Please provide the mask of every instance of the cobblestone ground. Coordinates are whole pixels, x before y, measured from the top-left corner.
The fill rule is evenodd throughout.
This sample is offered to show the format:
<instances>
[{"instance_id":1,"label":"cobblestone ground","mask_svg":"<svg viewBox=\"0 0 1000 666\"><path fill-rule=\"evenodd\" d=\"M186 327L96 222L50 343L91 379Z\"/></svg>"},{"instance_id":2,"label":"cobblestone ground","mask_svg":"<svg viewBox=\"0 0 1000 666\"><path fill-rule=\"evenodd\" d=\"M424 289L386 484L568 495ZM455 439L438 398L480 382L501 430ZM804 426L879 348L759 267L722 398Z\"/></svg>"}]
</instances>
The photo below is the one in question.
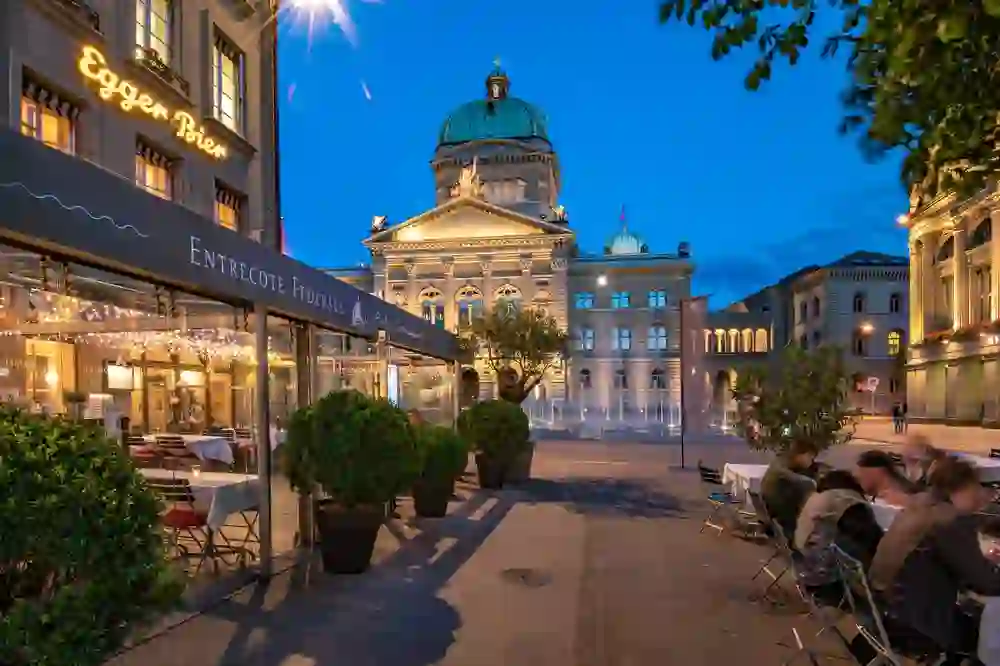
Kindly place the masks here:
<instances>
[{"instance_id":1,"label":"cobblestone ground","mask_svg":"<svg viewBox=\"0 0 1000 666\"><path fill-rule=\"evenodd\" d=\"M540 444L534 467L535 480L523 487L491 493L475 491L466 502L455 502L447 519L390 526L400 545L365 576L333 579L314 572L307 586L298 574L278 577L267 590L253 589L114 660L114 666L300 666L344 664L350 666L503 666L660 666L671 663L693 666L727 663L780 664L791 655L792 627L803 631L811 625L790 607L776 608L749 600L758 587L750 579L767 550L730 536L698 533L705 508L696 473L677 469L678 446L564 442ZM686 462L760 459L739 443L686 446Z\"/></svg>"}]
</instances>

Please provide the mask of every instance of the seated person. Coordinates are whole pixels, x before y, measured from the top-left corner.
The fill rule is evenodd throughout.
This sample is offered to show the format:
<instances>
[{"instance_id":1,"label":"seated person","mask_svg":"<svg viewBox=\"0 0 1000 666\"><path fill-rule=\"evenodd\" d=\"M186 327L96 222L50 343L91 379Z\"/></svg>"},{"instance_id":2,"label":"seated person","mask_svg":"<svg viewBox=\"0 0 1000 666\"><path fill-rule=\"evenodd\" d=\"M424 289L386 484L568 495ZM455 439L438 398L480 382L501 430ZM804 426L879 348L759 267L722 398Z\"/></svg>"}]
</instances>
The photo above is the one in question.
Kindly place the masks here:
<instances>
[{"instance_id":1,"label":"seated person","mask_svg":"<svg viewBox=\"0 0 1000 666\"><path fill-rule=\"evenodd\" d=\"M815 482L809 475L816 458L816 451L812 446L802 442L794 442L789 449L778 456L770 464L761 481L761 498L771 519L780 526L788 539L793 541L799 513L806 500L815 490Z\"/></svg>"},{"instance_id":2,"label":"seated person","mask_svg":"<svg viewBox=\"0 0 1000 666\"><path fill-rule=\"evenodd\" d=\"M859 457L854 472L866 495L874 499L879 499L889 504L900 506L906 506L909 502L911 496L919 492L919 488L904 476L888 453L880 450L871 450L863 452Z\"/></svg>"},{"instance_id":3,"label":"seated person","mask_svg":"<svg viewBox=\"0 0 1000 666\"><path fill-rule=\"evenodd\" d=\"M921 489L926 489L928 485L927 478L932 464L938 457L939 451L932 446L926 436L919 434L911 434L907 438L901 453L903 460L903 473L906 478Z\"/></svg>"},{"instance_id":4,"label":"seated person","mask_svg":"<svg viewBox=\"0 0 1000 666\"><path fill-rule=\"evenodd\" d=\"M1000 596L1000 570L983 555L972 514L980 510L988 499L978 479L977 470L967 462L949 458L938 463L931 478L931 491L916 496L896 517L879 544L869 572L872 587L886 602L885 611L896 624L931 641L944 652L952 654L974 654L977 648L979 619L964 612L957 604L959 593L969 592L987 596Z\"/></svg>"}]
</instances>

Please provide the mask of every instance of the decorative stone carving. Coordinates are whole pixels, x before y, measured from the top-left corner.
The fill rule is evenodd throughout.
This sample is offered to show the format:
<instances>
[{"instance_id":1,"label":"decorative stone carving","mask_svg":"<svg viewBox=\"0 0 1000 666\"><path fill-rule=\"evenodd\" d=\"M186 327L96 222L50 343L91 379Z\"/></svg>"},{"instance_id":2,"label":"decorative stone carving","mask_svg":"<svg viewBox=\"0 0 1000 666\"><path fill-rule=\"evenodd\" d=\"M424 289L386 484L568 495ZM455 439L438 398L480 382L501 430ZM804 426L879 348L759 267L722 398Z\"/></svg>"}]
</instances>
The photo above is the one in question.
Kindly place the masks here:
<instances>
[{"instance_id":1,"label":"decorative stone carving","mask_svg":"<svg viewBox=\"0 0 1000 666\"><path fill-rule=\"evenodd\" d=\"M378 233L384 230L387 226L387 216L381 215L373 216L371 224L371 231L373 234Z\"/></svg>"},{"instance_id":2,"label":"decorative stone carving","mask_svg":"<svg viewBox=\"0 0 1000 666\"><path fill-rule=\"evenodd\" d=\"M480 261L480 268L482 273L487 275L492 272L492 262L490 259L482 258Z\"/></svg>"},{"instance_id":3,"label":"decorative stone carving","mask_svg":"<svg viewBox=\"0 0 1000 666\"><path fill-rule=\"evenodd\" d=\"M522 257L519 262L522 273L529 273L533 266L533 259L530 257Z\"/></svg>"},{"instance_id":4,"label":"decorative stone carving","mask_svg":"<svg viewBox=\"0 0 1000 666\"><path fill-rule=\"evenodd\" d=\"M478 166L477 159L475 158L470 166L462 168L457 183L451 188L451 197L455 198L459 197L484 198L484 187L478 175Z\"/></svg>"},{"instance_id":5,"label":"decorative stone carving","mask_svg":"<svg viewBox=\"0 0 1000 666\"><path fill-rule=\"evenodd\" d=\"M442 259L442 264L444 268L444 272L447 277L453 277L455 272L455 263L453 258L447 257Z\"/></svg>"},{"instance_id":6,"label":"decorative stone carving","mask_svg":"<svg viewBox=\"0 0 1000 666\"><path fill-rule=\"evenodd\" d=\"M408 276L413 276L415 272L416 265L412 262L406 262L404 265Z\"/></svg>"},{"instance_id":7,"label":"decorative stone carving","mask_svg":"<svg viewBox=\"0 0 1000 666\"><path fill-rule=\"evenodd\" d=\"M562 257L554 257L551 261L551 266L553 270L565 270L567 267L567 259Z\"/></svg>"}]
</instances>

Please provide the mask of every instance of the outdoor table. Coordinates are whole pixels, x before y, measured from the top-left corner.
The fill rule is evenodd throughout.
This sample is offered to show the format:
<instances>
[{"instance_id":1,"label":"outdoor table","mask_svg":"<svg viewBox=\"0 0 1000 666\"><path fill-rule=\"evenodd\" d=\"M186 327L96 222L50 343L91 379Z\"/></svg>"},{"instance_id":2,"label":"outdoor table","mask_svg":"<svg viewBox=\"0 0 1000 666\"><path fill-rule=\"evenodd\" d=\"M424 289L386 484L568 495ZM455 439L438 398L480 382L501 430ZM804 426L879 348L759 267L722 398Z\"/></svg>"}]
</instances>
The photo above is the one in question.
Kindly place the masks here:
<instances>
[{"instance_id":1,"label":"outdoor table","mask_svg":"<svg viewBox=\"0 0 1000 666\"><path fill-rule=\"evenodd\" d=\"M723 470L722 479L723 484L731 485L733 496L742 496L746 502L750 503L749 492L759 492L761 482L768 468L768 465L756 464L740 464L726 463Z\"/></svg>"},{"instance_id":2,"label":"outdoor table","mask_svg":"<svg viewBox=\"0 0 1000 666\"><path fill-rule=\"evenodd\" d=\"M206 521L209 528L216 530L224 525L228 516L237 513L253 510L259 505L260 495L260 481L258 475L221 472L201 472L197 475L188 470L172 470L153 468L141 468L140 473L147 478L162 479L184 479L189 482L195 501L195 509L206 514Z\"/></svg>"},{"instance_id":3,"label":"outdoor table","mask_svg":"<svg viewBox=\"0 0 1000 666\"><path fill-rule=\"evenodd\" d=\"M213 460L222 462L229 466L234 463L234 455L228 440L224 436L210 435L200 435L182 434L177 436L182 438L187 449L193 453L202 461ZM156 435L144 435L143 439L151 444L155 444Z\"/></svg>"},{"instance_id":4,"label":"outdoor table","mask_svg":"<svg viewBox=\"0 0 1000 666\"><path fill-rule=\"evenodd\" d=\"M955 456L968 462L976 467L978 471L981 483L989 483L1000 482L1000 459L961 452L955 452Z\"/></svg>"}]
</instances>

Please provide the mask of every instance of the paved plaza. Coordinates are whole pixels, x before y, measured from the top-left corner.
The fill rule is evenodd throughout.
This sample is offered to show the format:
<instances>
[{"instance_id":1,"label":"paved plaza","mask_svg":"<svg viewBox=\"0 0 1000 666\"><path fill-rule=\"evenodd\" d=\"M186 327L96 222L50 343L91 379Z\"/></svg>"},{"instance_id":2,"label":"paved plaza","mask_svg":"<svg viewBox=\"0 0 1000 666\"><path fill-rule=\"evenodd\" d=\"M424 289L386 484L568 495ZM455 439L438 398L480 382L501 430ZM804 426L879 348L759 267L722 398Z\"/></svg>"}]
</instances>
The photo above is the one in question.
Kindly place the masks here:
<instances>
[{"instance_id":1,"label":"paved plaza","mask_svg":"<svg viewBox=\"0 0 1000 666\"><path fill-rule=\"evenodd\" d=\"M383 531L395 547L381 550L378 564L364 576L331 578L314 570L306 584L302 571L277 577L268 589L253 588L112 661L113 666L303 666L339 664L354 666L493 666L639 666L681 663L692 666L737 662L779 664L791 654L792 628L809 626L796 612L751 602L756 586L750 579L766 549L732 537L698 533L705 506L696 473L678 469L679 446L551 442L539 446L531 484L498 492L462 490L465 501L453 503L450 517L436 521L398 520ZM688 468L699 458L709 461L760 459L742 443L687 446Z\"/></svg>"},{"instance_id":2,"label":"paved plaza","mask_svg":"<svg viewBox=\"0 0 1000 666\"><path fill-rule=\"evenodd\" d=\"M991 448L1000 449L1000 429L952 426L931 424L914 424L907 427L907 433L919 433L927 436L933 444L941 448L963 452L987 455ZM885 417L866 417L858 426L854 436L860 444L873 442L901 444L907 435L895 433L890 419Z\"/></svg>"}]
</instances>

